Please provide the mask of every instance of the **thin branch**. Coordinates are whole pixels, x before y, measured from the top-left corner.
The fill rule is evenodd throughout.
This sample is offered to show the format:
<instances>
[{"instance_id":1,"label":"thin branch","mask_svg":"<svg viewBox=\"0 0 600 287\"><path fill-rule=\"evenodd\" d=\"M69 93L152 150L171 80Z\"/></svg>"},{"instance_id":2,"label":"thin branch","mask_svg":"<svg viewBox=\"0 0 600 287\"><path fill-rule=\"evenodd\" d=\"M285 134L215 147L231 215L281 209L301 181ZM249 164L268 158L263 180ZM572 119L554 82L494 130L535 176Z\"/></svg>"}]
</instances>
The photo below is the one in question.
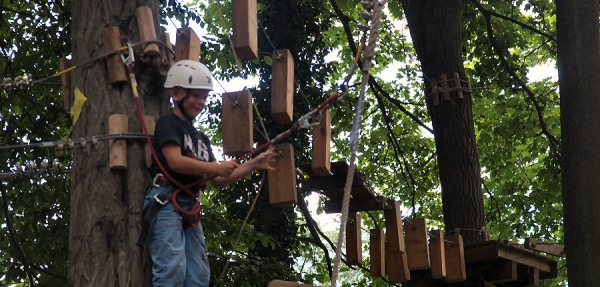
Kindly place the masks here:
<instances>
[{"instance_id":1,"label":"thin branch","mask_svg":"<svg viewBox=\"0 0 600 287\"><path fill-rule=\"evenodd\" d=\"M496 40L491 23L491 13L483 8L481 11L486 21L487 31L488 37L496 53L505 69L526 93L536 109L541 130L548 139L551 147L560 165L560 155L558 151L560 148L560 143L548 130L543 118L543 112L533 93L526 84L516 73L511 67L508 61L504 56ZM479 4L473 0L472 1L477 5Z\"/></svg>"},{"instance_id":2,"label":"thin branch","mask_svg":"<svg viewBox=\"0 0 600 287\"><path fill-rule=\"evenodd\" d=\"M304 200L304 197L301 192L297 191L298 197L298 206L305 218L306 218L307 226L312 236L313 236L315 245L322 249L325 254L325 258L327 262L329 276L332 277L333 271L328 249L326 247L322 242L319 236L316 228L314 223L316 223L312 217Z\"/></svg>"},{"instance_id":3,"label":"thin branch","mask_svg":"<svg viewBox=\"0 0 600 287\"><path fill-rule=\"evenodd\" d=\"M533 32L543 36L554 42L556 42L556 38L555 37L536 28L530 25L523 23L511 18L497 13L486 9L476 0L471 0L471 1L476 8L481 11L484 15L494 16L498 18L503 19L520 26Z\"/></svg>"}]
</instances>

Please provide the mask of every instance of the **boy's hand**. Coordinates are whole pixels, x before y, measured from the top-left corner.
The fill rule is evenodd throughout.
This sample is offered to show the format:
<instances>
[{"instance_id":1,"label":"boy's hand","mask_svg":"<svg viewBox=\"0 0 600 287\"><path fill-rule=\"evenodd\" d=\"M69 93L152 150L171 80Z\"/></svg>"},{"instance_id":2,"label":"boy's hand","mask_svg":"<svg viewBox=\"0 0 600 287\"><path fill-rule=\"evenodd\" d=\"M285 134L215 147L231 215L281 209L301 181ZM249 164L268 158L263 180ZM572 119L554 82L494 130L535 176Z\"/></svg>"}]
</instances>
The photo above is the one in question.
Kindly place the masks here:
<instances>
[{"instance_id":1,"label":"boy's hand","mask_svg":"<svg viewBox=\"0 0 600 287\"><path fill-rule=\"evenodd\" d=\"M275 155L276 157L275 151L273 146L272 146L264 152L260 154L254 159L255 161L255 169L260 170L265 170L263 169L270 170L274 170L276 169L269 165L273 163L276 161Z\"/></svg>"},{"instance_id":2,"label":"boy's hand","mask_svg":"<svg viewBox=\"0 0 600 287\"><path fill-rule=\"evenodd\" d=\"M233 173L233 172L239 165L237 162L233 161L223 161L219 163L216 163L215 173L217 176L228 177Z\"/></svg>"}]
</instances>

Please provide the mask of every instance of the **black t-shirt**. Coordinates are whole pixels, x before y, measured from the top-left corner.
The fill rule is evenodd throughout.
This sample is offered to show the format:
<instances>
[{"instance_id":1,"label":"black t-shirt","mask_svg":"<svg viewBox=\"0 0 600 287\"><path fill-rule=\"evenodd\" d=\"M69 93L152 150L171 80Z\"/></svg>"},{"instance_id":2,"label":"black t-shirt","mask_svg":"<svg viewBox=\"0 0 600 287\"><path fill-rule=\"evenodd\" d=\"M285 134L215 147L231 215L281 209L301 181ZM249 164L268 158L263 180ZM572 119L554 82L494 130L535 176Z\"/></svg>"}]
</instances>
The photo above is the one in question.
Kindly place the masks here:
<instances>
[{"instance_id":1,"label":"black t-shirt","mask_svg":"<svg viewBox=\"0 0 600 287\"><path fill-rule=\"evenodd\" d=\"M184 121L172 113L160 118L156 123L153 141L153 146L160 161L170 175L181 184L186 185L197 181L205 177L202 175L186 175L174 172L170 168L162 151L162 147L168 142L172 142L180 146L182 155L188 157L202 161L212 162L216 160L211 147L209 138L203 133L199 131L188 122ZM152 176L162 172L156 163L153 157L151 168Z\"/></svg>"}]
</instances>

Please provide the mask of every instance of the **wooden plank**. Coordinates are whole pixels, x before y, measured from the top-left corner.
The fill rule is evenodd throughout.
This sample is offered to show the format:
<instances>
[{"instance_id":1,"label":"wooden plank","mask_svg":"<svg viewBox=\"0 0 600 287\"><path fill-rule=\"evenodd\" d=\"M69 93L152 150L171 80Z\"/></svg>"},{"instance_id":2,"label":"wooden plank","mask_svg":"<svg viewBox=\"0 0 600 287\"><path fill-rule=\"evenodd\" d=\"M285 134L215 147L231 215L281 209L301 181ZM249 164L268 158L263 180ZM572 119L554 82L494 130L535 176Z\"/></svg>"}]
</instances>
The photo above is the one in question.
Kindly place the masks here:
<instances>
[{"instance_id":1,"label":"wooden plank","mask_svg":"<svg viewBox=\"0 0 600 287\"><path fill-rule=\"evenodd\" d=\"M230 156L234 156L238 157L243 155L253 149L253 124L252 101L252 94L247 90L242 91L223 93L222 98L222 127L223 149L223 153Z\"/></svg>"},{"instance_id":2,"label":"wooden plank","mask_svg":"<svg viewBox=\"0 0 600 287\"><path fill-rule=\"evenodd\" d=\"M252 60L258 58L258 37L257 33L258 29L257 24L257 4L256 0L232 0L232 18L233 36L232 38L234 49L238 58L244 60Z\"/></svg>"},{"instance_id":3,"label":"wooden plank","mask_svg":"<svg viewBox=\"0 0 600 287\"><path fill-rule=\"evenodd\" d=\"M146 41L157 40L157 37L155 25L153 17L153 13L151 8L147 6L140 6L135 9L135 11L140 34L140 41ZM151 43L149 44L145 44L144 47L143 52L145 56L157 56L160 54L158 45L155 43Z\"/></svg>"},{"instance_id":4,"label":"wooden plank","mask_svg":"<svg viewBox=\"0 0 600 287\"><path fill-rule=\"evenodd\" d=\"M370 229L370 256L371 264L370 269L372 277L385 277L386 272L385 250L385 243L384 234L382 229Z\"/></svg>"},{"instance_id":5,"label":"wooden plank","mask_svg":"<svg viewBox=\"0 0 600 287\"><path fill-rule=\"evenodd\" d=\"M463 281L466 280L466 267L464 253L462 236L457 234L446 236L444 250L445 248L446 270L446 281L450 283Z\"/></svg>"},{"instance_id":6,"label":"wooden plank","mask_svg":"<svg viewBox=\"0 0 600 287\"><path fill-rule=\"evenodd\" d=\"M71 107L71 92L70 94L71 88L70 89L71 83L71 78L69 73L68 72L61 75L61 79L63 95L64 107L66 111L69 111ZM61 58L59 59L60 71L64 71L72 66L71 61L71 59Z\"/></svg>"},{"instance_id":7,"label":"wooden plank","mask_svg":"<svg viewBox=\"0 0 600 287\"><path fill-rule=\"evenodd\" d=\"M431 268L431 276L437 279L446 277L446 264L444 244L445 240L444 234L442 230L430 230L431 237L430 238L429 249Z\"/></svg>"},{"instance_id":8,"label":"wooden plank","mask_svg":"<svg viewBox=\"0 0 600 287\"><path fill-rule=\"evenodd\" d=\"M430 262L427 228L425 218L404 219L404 229L406 244L406 249L408 261L408 266L411 271L414 270L428 269L431 267Z\"/></svg>"},{"instance_id":9,"label":"wooden plank","mask_svg":"<svg viewBox=\"0 0 600 287\"><path fill-rule=\"evenodd\" d=\"M555 244L546 243L536 239L530 238L526 238L525 241L524 246L528 249L546 253L549 254L561 257L565 257L566 255L562 246Z\"/></svg>"},{"instance_id":10,"label":"wooden plank","mask_svg":"<svg viewBox=\"0 0 600 287\"><path fill-rule=\"evenodd\" d=\"M109 144L110 154L109 165L111 169L116 170L123 170L127 169L127 145L125 139L109 139ZM128 130L128 116L123 114L114 114L109 117L109 134L117 134L126 133Z\"/></svg>"},{"instance_id":11,"label":"wooden plank","mask_svg":"<svg viewBox=\"0 0 600 287\"><path fill-rule=\"evenodd\" d=\"M168 68L169 67L171 67L175 62L175 58L173 49L173 45L171 42L170 38L170 34L165 32L164 34L165 40L166 41L165 44L168 50L167 53L167 58L169 62ZM164 73L165 76L168 73Z\"/></svg>"},{"instance_id":12,"label":"wooden plank","mask_svg":"<svg viewBox=\"0 0 600 287\"><path fill-rule=\"evenodd\" d=\"M190 60L199 61L200 51L200 45L201 47L200 39L195 32L191 27L183 27L177 29L176 40L175 53L175 57L176 61L185 60L185 59Z\"/></svg>"},{"instance_id":13,"label":"wooden plank","mask_svg":"<svg viewBox=\"0 0 600 287\"><path fill-rule=\"evenodd\" d=\"M449 92L448 81L446 74L441 74L441 83L443 95L443 100L446 101L450 100L450 96Z\"/></svg>"},{"instance_id":14,"label":"wooden plank","mask_svg":"<svg viewBox=\"0 0 600 287\"><path fill-rule=\"evenodd\" d=\"M314 285L306 284L302 284L295 282L279 280L274 280L269 283L268 287L314 287Z\"/></svg>"},{"instance_id":15,"label":"wooden plank","mask_svg":"<svg viewBox=\"0 0 600 287\"><path fill-rule=\"evenodd\" d=\"M276 169L274 170L269 170L268 173L270 204L276 206L287 206L298 203L297 202L296 177L293 146L289 143L280 144L274 145L275 151L278 155L275 162L272 166Z\"/></svg>"},{"instance_id":16,"label":"wooden plank","mask_svg":"<svg viewBox=\"0 0 600 287\"><path fill-rule=\"evenodd\" d=\"M351 198L350 201L349 212L371 211L380 210L385 210L385 198L381 196L376 197L362 198ZM341 213L342 203L343 202L339 201L327 200L324 205L324 211L329 214L332 213Z\"/></svg>"},{"instance_id":17,"label":"wooden plank","mask_svg":"<svg viewBox=\"0 0 600 287\"><path fill-rule=\"evenodd\" d=\"M117 53L107 57L107 64L109 80L111 84L116 84L121 83L129 81L128 80L124 63L120 57L120 53ZM102 30L102 37L105 51L108 52L114 51L120 48L121 44L120 31L118 27L107 27Z\"/></svg>"},{"instance_id":18,"label":"wooden plank","mask_svg":"<svg viewBox=\"0 0 600 287\"><path fill-rule=\"evenodd\" d=\"M411 280L411 275L408 266L407 259L407 255L405 252L397 251L386 250L386 256L385 254L386 262L386 269L388 276L388 280L393 284L400 282L405 282Z\"/></svg>"},{"instance_id":19,"label":"wooden plank","mask_svg":"<svg viewBox=\"0 0 600 287\"><path fill-rule=\"evenodd\" d=\"M331 115L329 110L324 110L321 115L321 120L319 125L313 127L312 156L312 171L318 176L327 176L331 175L330 149L331 135Z\"/></svg>"},{"instance_id":20,"label":"wooden plank","mask_svg":"<svg viewBox=\"0 0 600 287\"><path fill-rule=\"evenodd\" d=\"M348 221L346 225L347 232L346 237L346 258L347 264L351 266L362 265L362 255L361 224L361 218L359 213L353 212L348 213Z\"/></svg>"},{"instance_id":21,"label":"wooden plank","mask_svg":"<svg viewBox=\"0 0 600 287\"><path fill-rule=\"evenodd\" d=\"M454 75L454 82L455 86L458 90L458 97L459 99L463 99L462 85L459 77L459 73L455 72Z\"/></svg>"},{"instance_id":22,"label":"wooden plank","mask_svg":"<svg viewBox=\"0 0 600 287\"><path fill-rule=\"evenodd\" d=\"M393 200L389 199L391 200L386 200L386 208L384 209L384 213L386 232L388 247L389 251L395 251L406 252L406 248L404 240L404 235L402 223L401 212L400 205L398 201Z\"/></svg>"},{"instance_id":23,"label":"wooden plank","mask_svg":"<svg viewBox=\"0 0 600 287\"><path fill-rule=\"evenodd\" d=\"M155 118L152 116L148 115L144 115L144 122L148 131L149 135L154 135L155 127ZM152 163L152 155L149 144L148 142L145 142L145 150L146 164L147 168L150 168Z\"/></svg>"},{"instance_id":24,"label":"wooden plank","mask_svg":"<svg viewBox=\"0 0 600 287\"><path fill-rule=\"evenodd\" d=\"M275 121L280 124L288 124L292 122L293 116L294 77L294 60L289 50L285 49L273 51L272 75L271 90L271 113Z\"/></svg>"}]
</instances>

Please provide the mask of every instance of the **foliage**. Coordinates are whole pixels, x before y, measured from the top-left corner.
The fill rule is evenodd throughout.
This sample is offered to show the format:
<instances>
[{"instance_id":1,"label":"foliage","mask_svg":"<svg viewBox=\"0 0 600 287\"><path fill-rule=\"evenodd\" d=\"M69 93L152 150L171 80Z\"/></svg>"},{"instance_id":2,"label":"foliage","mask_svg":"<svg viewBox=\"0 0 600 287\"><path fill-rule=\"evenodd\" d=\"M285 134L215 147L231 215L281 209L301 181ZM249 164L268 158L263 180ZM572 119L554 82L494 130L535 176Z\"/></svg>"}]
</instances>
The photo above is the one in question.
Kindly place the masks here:
<instances>
[{"instance_id":1,"label":"foliage","mask_svg":"<svg viewBox=\"0 0 600 287\"><path fill-rule=\"evenodd\" d=\"M555 28L556 13L553 1L525 0L495 1L463 1L463 34L465 67L474 91L473 111L484 186L487 228L492 239L520 241L528 237L563 244L560 173L560 143L559 100L555 78L532 81L528 79L534 66L554 63L556 55ZM188 7L172 0L161 0L163 26L168 16L177 19L183 24L198 23L209 33L202 40L202 61L208 64L221 82L237 77L258 76L258 85L249 87L271 139L290 126L275 124L269 114L271 70L273 47L291 49L294 56L296 93L294 115L296 119L317 106L346 75L360 39L358 11L364 9L355 1L344 0L334 1L258 1L259 39L259 60L241 62L238 68L227 38L231 33L230 1L191 3ZM370 182L375 193L398 200L403 204L403 217L426 217L430 227L444 228L434 143L422 92L423 80L399 1L390 1L383 19L373 70L374 80L366 97L365 115L360 138L359 169ZM261 174L256 174L229 187L207 190L203 203L205 214L203 220L215 281L229 257L231 262L223 287L234 280L237 286L255 286L256 279L283 278L326 285L329 279L323 251L315 246L305 218L294 208L278 210L284 224L266 227L264 211L269 210L266 183L234 253L237 235L260 185ZM51 174L2 180L0 232L0 281L3 285L66 286L70 181L68 175ZM0 31L2 35L0 70L4 76L14 78L23 74L32 74L35 80L58 72L58 59L70 54L69 22L70 16L68 0L41 5L34 1L3 1ZM69 139L71 121L63 108L60 85L34 85L30 87L0 90L1 146ZM360 78L354 76L347 102L332 109L332 161L349 161L350 153L347 138L350 132ZM25 149L0 149L1 172L14 171L15 162L58 158L68 168L70 160L69 154L60 157L51 149ZM296 153L296 167L311 163L311 131L301 130L284 141L293 143ZM367 270L354 270L342 276L343 286L388 286L384 280L371 278ZM202 126L216 145L220 145L220 104L216 98ZM375 212L370 216L362 214L364 227L382 226L382 214ZM563 286L566 278L563 267L558 280L544 280L544 286ZM267 140L258 132L261 125L257 120L254 137L259 145ZM276 251L282 253L282 261L270 258ZM329 256L335 256L329 245Z\"/></svg>"}]
</instances>

